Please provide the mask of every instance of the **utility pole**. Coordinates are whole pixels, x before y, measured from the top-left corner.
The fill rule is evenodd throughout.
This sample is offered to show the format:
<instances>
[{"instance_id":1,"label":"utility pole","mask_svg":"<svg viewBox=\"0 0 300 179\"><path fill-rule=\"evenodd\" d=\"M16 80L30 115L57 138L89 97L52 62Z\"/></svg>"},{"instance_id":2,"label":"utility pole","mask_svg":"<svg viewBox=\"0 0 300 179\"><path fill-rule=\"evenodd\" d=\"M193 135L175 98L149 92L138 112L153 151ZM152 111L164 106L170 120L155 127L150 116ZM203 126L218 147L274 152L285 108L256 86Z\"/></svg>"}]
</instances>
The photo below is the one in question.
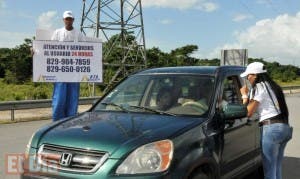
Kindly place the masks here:
<instances>
[{"instance_id":1,"label":"utility pole","mask_svg":"<svg viewBox=\"0 0 300 179\"><path fill-rule=\"evenodd\" d=\"M104 92L111 88L112 86L122 78L135 71L145 68L147 63L146 56L146 52L142 7L141 0L83 0L81 26L81 30L85 35L100 38L103 42L103 60L105 85L106 85ZM108 78L108 75L113 77ZM110 73L115 72L113 75Z\"/></svg>"}]
</instances>

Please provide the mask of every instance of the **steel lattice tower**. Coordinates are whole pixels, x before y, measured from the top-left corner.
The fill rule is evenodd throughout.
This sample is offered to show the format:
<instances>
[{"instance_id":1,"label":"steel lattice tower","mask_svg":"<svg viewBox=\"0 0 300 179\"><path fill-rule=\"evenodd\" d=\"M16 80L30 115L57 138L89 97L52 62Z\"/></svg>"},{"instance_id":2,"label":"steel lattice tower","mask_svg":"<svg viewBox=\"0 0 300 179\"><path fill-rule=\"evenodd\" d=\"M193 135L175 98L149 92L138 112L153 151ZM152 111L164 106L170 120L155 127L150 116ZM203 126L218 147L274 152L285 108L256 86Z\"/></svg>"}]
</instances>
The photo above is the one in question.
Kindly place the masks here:
<instances>
[{"instance_id":1,"label":"steel lattice tower","mask_svg":"<svg viewBox=\"0 0 300 179\"><path fill-rule=\"evenodd\" d=\"M83 0L81 27L81 31L88 36L100 38L103 42L103 54L104 74L104 78L107 86L105 91L111 87L116 81L132 72L146 67L146 51L145 42L143 21L141 0ZM107 75L113 71L116 73L109 79L107 79Z\"/></svg>"}]
</instances>

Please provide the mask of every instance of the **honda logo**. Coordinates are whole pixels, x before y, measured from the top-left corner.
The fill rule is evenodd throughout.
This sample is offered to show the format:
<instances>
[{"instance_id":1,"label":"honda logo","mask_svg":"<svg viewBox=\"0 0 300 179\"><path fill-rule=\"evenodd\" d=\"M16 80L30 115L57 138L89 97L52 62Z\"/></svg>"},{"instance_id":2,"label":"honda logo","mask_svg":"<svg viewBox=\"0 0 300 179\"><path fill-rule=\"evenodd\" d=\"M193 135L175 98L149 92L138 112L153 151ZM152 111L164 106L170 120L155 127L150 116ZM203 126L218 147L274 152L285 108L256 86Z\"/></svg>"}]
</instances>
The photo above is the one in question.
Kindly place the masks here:
<instances>
[{"instance_id":1,"label":"honda logo","mask_svg":"<svg viewBox=\"0 0 300 179\"><path fill-rule=\"evenodd\" d=\"M60 160L60 165L65 166L69 166L72 160L72 154L70 153L62 153Z\"/></svg>"}]
</instances>

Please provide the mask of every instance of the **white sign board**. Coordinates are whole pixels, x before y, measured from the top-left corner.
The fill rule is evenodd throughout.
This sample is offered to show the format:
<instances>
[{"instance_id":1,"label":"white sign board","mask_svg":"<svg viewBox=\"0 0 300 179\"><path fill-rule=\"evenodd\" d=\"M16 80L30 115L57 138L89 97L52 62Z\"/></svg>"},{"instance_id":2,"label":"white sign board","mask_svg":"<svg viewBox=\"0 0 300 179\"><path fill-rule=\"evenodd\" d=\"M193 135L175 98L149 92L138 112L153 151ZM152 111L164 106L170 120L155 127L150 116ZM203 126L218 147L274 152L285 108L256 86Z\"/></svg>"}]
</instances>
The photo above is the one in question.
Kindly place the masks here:
<instances>
[{"instance_id":1,"label":"white sign board","mask_svg":"<svg viewBox=\"0 0 300 179\"><path fill-rule=\"evenodd\" d=\"M247 49L231 49L229 50L222 50L221 53L221 65L231 65L246 66L248 63L248 53Z\"/></svg>"},{"instance_id":2,"label":"white sign board","mask_svg":"<svg viewBox=\"0 0 300 179\"><path fill-rule=\"evenodd\" d=\"M34 51L33 60L33 81L36 82L102 82L102 43L98 42L63 42L43 40L39 41L35 40L37 41L33 41L33 47Z\"/></svg>"}]
</instances>

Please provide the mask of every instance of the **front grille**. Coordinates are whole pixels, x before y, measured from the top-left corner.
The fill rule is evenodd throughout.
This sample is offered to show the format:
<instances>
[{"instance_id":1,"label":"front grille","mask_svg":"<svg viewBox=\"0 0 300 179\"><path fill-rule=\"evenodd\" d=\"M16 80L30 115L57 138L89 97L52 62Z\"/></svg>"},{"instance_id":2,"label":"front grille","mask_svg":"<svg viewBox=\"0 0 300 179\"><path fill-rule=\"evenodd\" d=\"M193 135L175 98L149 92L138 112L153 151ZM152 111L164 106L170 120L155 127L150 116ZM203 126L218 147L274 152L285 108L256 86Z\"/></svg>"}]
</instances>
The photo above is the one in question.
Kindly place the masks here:
<instances>
[{"instance_id":1,"label":"front grille","mask_svg":"<svg viewBox=\"0 0 300 179\"><path fill-rule=\"evenodd\" d=\"M105 162L108 157L108 153L103 152L99 151L83 149L79 148L74 148L61 146L46 144L40 146L38 153L38 163L41 165L59 170L74 172L86 173L90 173L94 172Z\"/></svg>"}]
</instances>

